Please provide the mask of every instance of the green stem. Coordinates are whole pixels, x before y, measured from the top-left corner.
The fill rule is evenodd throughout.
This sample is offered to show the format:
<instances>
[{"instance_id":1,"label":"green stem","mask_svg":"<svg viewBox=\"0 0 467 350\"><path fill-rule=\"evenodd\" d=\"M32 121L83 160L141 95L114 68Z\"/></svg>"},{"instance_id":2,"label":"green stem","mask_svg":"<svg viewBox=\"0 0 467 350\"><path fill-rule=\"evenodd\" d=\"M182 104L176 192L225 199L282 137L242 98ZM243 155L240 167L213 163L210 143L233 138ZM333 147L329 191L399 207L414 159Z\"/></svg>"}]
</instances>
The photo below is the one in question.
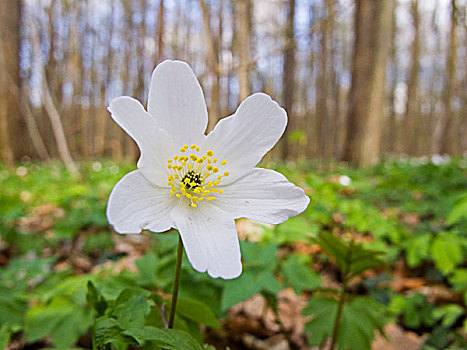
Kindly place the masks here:
<instances>
[{"instance_id":1,"label":"green stem","mask_svg":"<svg viewBox=\"0 0 467 350\"><path fill-rule=\"evenodd\" d=\"M338 307L334 324L333 329L332 338L332 342L330 348L330 350L334 350L335 345L337 341L341 320L343 308L345 303L346 290L347 286L347 276L343 276L343 279L342 288L339 295L339 300Z\"/></svg>"},{"instance_id":2,"label":"green stem","mask_svg":"<svg viewBox=\"0 0 467 350\"><path fill-rule=\"evenodd\" d=\"M178 295L180 280L181 268L183 253L183 243L180 234L179 235L179 241L177 251L177 255L176 268L174 284L173 288L172 297L171 311L169 320L168 324L168 328L171 329L173 328L175 316L176 307Z\"/></svg>"},{"instance_id":3,"label":"green stem","mask_svg":"<svg viewBox=\"0 0 467 350\"><path fill-rule=\"evenodd\" d=\"M344 307L348 281L349 277L349 273L351 270L351 266L354 241L352 239L349 244L348 252L347 254L345 268L341 271L342 281L342 287L339 296L338 307L334 324L333 328L332 339L330 350L334 350L337 340L342 317L343 307Z\"/></svg>"}]
</instances>

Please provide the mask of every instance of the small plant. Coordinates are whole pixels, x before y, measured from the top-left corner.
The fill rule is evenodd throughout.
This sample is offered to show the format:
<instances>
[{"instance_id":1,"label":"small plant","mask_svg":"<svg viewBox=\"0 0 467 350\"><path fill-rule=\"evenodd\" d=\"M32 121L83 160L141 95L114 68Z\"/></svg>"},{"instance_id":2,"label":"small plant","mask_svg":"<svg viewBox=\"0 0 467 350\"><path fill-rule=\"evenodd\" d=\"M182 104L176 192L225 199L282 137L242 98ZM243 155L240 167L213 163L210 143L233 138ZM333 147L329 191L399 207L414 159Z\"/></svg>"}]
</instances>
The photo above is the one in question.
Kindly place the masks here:
<instances>
[{"instance_id":1,"label":"small plant","mask_svg":"<svg viewBox=\"0 0 467 350\"><path fill-rule=\"evenodd\" d=\"M329 337L331 342L330 349L334 350L337 345L339 349L363 350L371 348L371 342L374 337L374 330L376 329L383 333L383 327L385 323L384 311L385 307L369 297L354 295L349 292L348 287L352 279L360 275L367 270L379 267L385 264L381 257L381 252L370 250L352 241L347 242L327 232L321 232L315 240L326 253L330 257L336 262L341 278L341 289L328 288L319 290L311 298L302 313L310 318L306 325L306 330L309 336L309 344L321 346Z\"/></svg>"}]
</instances>

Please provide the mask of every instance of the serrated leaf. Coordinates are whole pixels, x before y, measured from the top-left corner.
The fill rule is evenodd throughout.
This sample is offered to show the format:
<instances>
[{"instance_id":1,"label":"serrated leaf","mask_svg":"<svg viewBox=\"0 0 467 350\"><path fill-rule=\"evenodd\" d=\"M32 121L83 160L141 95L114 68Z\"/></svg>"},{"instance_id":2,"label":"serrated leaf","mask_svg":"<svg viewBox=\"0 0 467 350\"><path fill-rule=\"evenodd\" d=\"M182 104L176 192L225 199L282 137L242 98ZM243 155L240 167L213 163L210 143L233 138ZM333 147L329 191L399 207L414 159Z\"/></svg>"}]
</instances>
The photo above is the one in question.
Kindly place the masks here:
<instances>
[{"instance_id":1,"label":"serrated leaf","mask_svg":"<svg viewBox=\"0 0 467 350\"><path fill-rule=\"evenodd\" d=\"M168 329L161 329L149 326L138 328L132 328L123 332L125 335L133 337L139 344L143 344L146 341L153 341L167 349L180 350L201 350L203 349L199 343L189 334L180 330Z\"/></svg>"},{"instance_id":2,"label":"serrated leaf","mask_svg":"<svg viewBox=\"0 0 467 350\"><path fill-rule=\"evenodd\" d=\"M225 281L224 287L221 300L221 310L225 311L232 306L260 292L261 290L261 286L255 282L255 276L253 272L248 270L243 272L239 278L232 280Z\"/></svg>"},{"instance_id":3,"label":"serrated leaf","mask_svg":"<svg viewBox=\"0 0 467 350\"><path fill-rule=\"evenodd\" d=\"M268 269L274 269L276 262L277 244L268 243L264 244L264 243L241 241L241 245L242 255L248 265L252 265L258 267L262 267Z\"/></svg>"},{"instance_id":4,"label":"serrated leaf","mask_svg":"<svg viewBox=\"0 0 467 350\"><path fill-rule=\"evenodd\" d=\"M320 286L320 276L314 271L309 268L300 261L300 257L296 254L292 254L281 266L281 274L284 278L286 287L293 287L296 294L300 294L304 290L311 290L315 288Z\"/></svg>"},{"instance_id":5,"label":"serrated leaf","mask_svg":"<svg viewBox=\"0 0 467 350\"><path fill-rule=\"evenodd\" d=\"M95 286L92 281L88 280L87 286L88 290L86 295L86 299L89 305L97 312L98 316L103 316L107 308L107 303L104 297L99 292Z\"/></svg>"},{"instance_id":6,"label":"serrated leaf","mask_svg":"<svg viewBox=\"0 0 467 350\"><path fill-rule=\"evenodd\" d=\"M48 306L37 306L29 309L25 317L25 332L26 340L30 342L45 338L46 336L51 335L52 343L58 347L66 348L71 346L78 340L79 336L87 332L91 325L91 318L90 311L79 305L77 305L66 299L61 297L55 297Z\"/></svg>"},{"instance_id":7,"label":"serrated leaf","mask_svg":"<svg viewBox=\"0 0 467 350\"><path fill-rule=\"evenodd\" d=\"M454 271L452 276L450 277L450 281L453 285L454 286L454 290L457 291L467 290L467 268L459 268Z\"/></svg>"},{"instance_id":8,"label":"serrated leaf","mask_svg":"<svg viewBox=\"0 0 467 350\"><path fill-rule=\"evenodd\" d=\"M71 312L73 312L73 307L71 303L63 299L56 299L48 306L36 306L28 310L25 317L25 337L27 342L32 342L43 338L50 334L55 327L60 323L63 318Z\"/></svg>"},{"instance_id":9,"label":"serrated leaf","mask_svg":"<svg viewBox=\"0 0 467 350\"><path fill-rule=\"evenodd\" d=\"M4 324L0 329L0 348L2 349L6 349L8 344L9 344L10 340L11 333L7 324Z\"/></svg>"},{"instance_id":10,"label":"serrated leaf","mask_svg":"<svg viewBox=\"0 0 467 350\"><path fill-rule=\"evenodd\" d=\"M429 257L429 251L431 239L431 234L424 234L413 238L407 242L407 263L409 267L414 267L420 265L421 261Z\"/></svg>"},{"instance_id":11,"label":"serrated leaf","mask_svg":"<svg viewBox=\"0 0 467 350\"><path fill-rule=\"evenodd\" d=\"M348 349L369 350L374 336L374 330L377 329L381 331L385 322L385 318L381 316L384 307L367 297L357 297L344 304L337 339L337 344L341 350ZM309 344L315 346L319 346L328 338L332 336L338 305L337 299L319 296L311 298L308 304L303 311L304 315L310 317L310 320L306 323L305 328L308 334Z\"/></svg>"},{"instance_id":12,"label":"serrated leaf","mask_svg":"<svg viewBox=\"0 0 467 350\"><path fill-rule=\"evenodd\" d=\"M209 307L205 304L199 301L193 299L185 298L179 298L177 303L177 307L176 312L182 316L188 319L212 328L216 328L216 329L220 327L219 321L215 315Z\"/></svg>"},{"instance_id":13,"label":"serrated leaf","mask_svg":"<svg viewBox=\"0 0 467 350\"><path fill-rule=\"evenodd\" d=\"M139 270L140 274L139 284L143 286L149 286L151 287L156 286L157 279L156 276L156 268L159 261L159 257L153 253L149 253L142 258L135 261L135 263Z\"/></svg>"},{"instance_id":14,"label":"serrated leaf","mask_svg":"<svg viewBox=\"0 0 467 350\"><path fill-rule=\"evenodd\" d=\"M319 346L329 337L331 337L337 311L338 304L336 300L332 298L319 296L310 299L307 305L302 312L303 315L311 318L305 325L305 329L308 334L308 343L312 346Z\"/></svg>"},{"instance_id":15,"label":"serrated leaf","mask_svg":"<svg viewBox=\"0 0 467 350\"><path fill-rule=\"evenodd\" d=\"M349 248L344 241L327 232L321 231L318 236L314 241L319 244L322 249L326 251L329 255L335 259L337 264L342 271L347 270L347 263L349 252Z\"/></svg>"},{"instance_id":16,"label":"serrated leaf","mask_svg":"<svg viewBox=\"0 0 467 350\"><path fill-rule=\"evenodd\" d=\"M146 290L138 288L126 288L120 293L115 302L115 305L112 314L116 319L119 325L124 329L132 327L136 327L143 326L145 317L149 312L149 306L148 299L151 293Z\"/></svg>"},{"instance_id":17,"label":"serrated leaf","mask_svg":"<svg viewBox=\"0 0 467 350\"><path fill-rule=\"evenodd\" d=\"M447 217L446 224L451 225L458 223L462 220L467 220L467 194L464 194L461 198L453 207L449 213Z\"/></svg>"},{"instance_id":18,"label":"serrated leaf","mask_svg":"<svg viewBox=\"0 0 467 350\"><path fill-rule=\"evenodd\" d=\"M86 333L92 324L92 317L89 309L78 308L72 312L67 315L61 319L57 326L52 330L51 337L52 342L56 347L61 348L71 348L72 345L76 343L81 335Z\"/></svg>"},{"instance_id":19,"label":"serrated leaf","mask_svg":"<svg viewBox=\"0 0 467 350\"><path fill-rule=\"evenodd\" d=\"M4 295L0 296L0 325L8 325L13 328L22 325L24 315L28 307L27 302L23 300L19 300L15 297L11 297L7 289L6 291L7 295L3 296Z\"/></svg>"},{"instance_id":20,"label":"serrated leaf","mask_svg":"<svg viewBox=\"0 0 467 350\"><path fill-rule=\"evenodd\" d=\"M434 240L431 246L431 253L436 266L439 270L445 274L447 274L453 271L457 264L461 262L463 258L462 247L458 237L448 233L444 233L437 236Z\"/></svg>"},{"instance_id":21,"label":"serrated leaf","mask_svg":"<svg viewBox=\"0 0 467 350\"><path fill-rule=\"evenodd\" d=\"M95 323L93 329L95 346L98 348L109 343L119 342L128 343L132 343L133 338L127 337L123 334L122 330L115 319L107 316L103 316L95 320Z\"/></svg>"},{"instance_id":22,"label":"serrated leaf","mask_svg":"<svg viewBox=\"0 0 467 350\"><path fill-rule=\"evenodd\" d=\"M456 304L446 304L448 305L443 305L443 306L434 310L433 313L434 318L439 319L437 320L442 320L442 325L447 328L451 327L456 321L460 316L464 314L464 309L460 306Z\"/></svg>"},{"instance_id":23,"label":"serrated leaf","mask_svg":"<svg viewBox=\"0 0 467 350\"><path fill-rule=\"evenodd\" d=\"M351 251L350 268L349 272L353 275L357 275L367 270L379 267L384 265L384 261L380 259L382 252L378 251L371 250L366 248L361 245L355 245L350 247Z\"/></svg>"}]
</instances>

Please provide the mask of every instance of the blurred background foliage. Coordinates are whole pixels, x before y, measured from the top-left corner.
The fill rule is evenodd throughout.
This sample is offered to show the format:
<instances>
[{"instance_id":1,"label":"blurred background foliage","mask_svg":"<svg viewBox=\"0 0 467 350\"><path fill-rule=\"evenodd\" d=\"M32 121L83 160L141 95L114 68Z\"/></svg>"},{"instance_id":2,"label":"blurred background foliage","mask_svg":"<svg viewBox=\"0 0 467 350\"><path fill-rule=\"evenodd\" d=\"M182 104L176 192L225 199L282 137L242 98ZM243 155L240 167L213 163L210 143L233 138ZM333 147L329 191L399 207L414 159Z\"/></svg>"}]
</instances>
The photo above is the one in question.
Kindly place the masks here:
<instances>
[{"instance_id":1,"label":"blurred background foliage","mask_svg":"<svg viewBox=\"0 0 467 350\"><path fill-rule=\"evenodd\" d=\"M238 279L223 281L195 272L186 260L183 264L180 302L175 327L180 334L165 334L163 310L169 310L178 235L172 233L123 236L113 233L106 222L105 209L108 195L114 183L135 165L105 160L80 163L83 179L74 179L60 162L45 164L25 163L15 168L0 168L0 229L2 233L0 245L0 320L3 345L10 343L8 349L91 347L92 342L99 347L112 346L119 350L138 344L144 348L171 347L177 349L199 348L199 342L209 343L221 349L225 347L260 349L282 341L283 348L329 347L332 336L339 349L387 349L405 344L406 349L465 349L467 285L467 212L466 159L411 158L397 161L387 160L374 167L359 169L333 163L324 168L308 163L263 163L282 172L305 189L312 202L303 214L278 226L262 225L243 219L237 222L241 243L244 272ZM336 332L335 323L337 313L342 315ZM386 340L377 332L385 332L390 340ZM183 337L190 337L183 346Z\"/></svg>"}]
</instances>

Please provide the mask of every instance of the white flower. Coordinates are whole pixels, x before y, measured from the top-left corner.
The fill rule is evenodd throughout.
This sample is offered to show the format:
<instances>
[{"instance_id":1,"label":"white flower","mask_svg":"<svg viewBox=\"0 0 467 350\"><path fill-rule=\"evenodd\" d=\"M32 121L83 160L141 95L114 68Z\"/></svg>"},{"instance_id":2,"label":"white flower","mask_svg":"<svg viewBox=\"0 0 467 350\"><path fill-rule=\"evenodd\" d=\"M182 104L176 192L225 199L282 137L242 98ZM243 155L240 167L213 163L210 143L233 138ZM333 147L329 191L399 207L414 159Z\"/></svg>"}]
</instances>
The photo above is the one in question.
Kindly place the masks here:
<instances>
[{"instance_id":1,"label":"white flower","mask_svg":"<svg viewBox=\"0 0 467 350\"><path fill-rule=\"evenodd\" d=\"M135 140L141 151L136 170L125 175L115 186L109 198L107 213L108 219L118 233L138 233L145 229L155 232L162 232L175 227L180 233L189 261L196 270L209 273L211 277L234 278L240 275L242 270L239 244L234 219L243 217L271 224L278 224L304 211L310 200L300 188L292 184L282 175L274 171L254 167L261 159L278 141L287 124L287 113L266 94L258 93L247 98L232 116L222 119L211 133L204 135L208 120L203 92L192 70L186 63L178 61L165 61L156 67L153 73L149 92L148 111L135 99L123 96L112 101L109 107L113 119Z\"/></svg>"},{"instance_id":2,"label":"white flower","mask_svg":"<svg viewBox=\"0 0 467 350\"><path fill-rule=\"evenodd\" d=\"M341 175L339 178L339 183L343 186L350 186L352 181L350 177L346 175Z\"/></svg>"}]
</instances>

